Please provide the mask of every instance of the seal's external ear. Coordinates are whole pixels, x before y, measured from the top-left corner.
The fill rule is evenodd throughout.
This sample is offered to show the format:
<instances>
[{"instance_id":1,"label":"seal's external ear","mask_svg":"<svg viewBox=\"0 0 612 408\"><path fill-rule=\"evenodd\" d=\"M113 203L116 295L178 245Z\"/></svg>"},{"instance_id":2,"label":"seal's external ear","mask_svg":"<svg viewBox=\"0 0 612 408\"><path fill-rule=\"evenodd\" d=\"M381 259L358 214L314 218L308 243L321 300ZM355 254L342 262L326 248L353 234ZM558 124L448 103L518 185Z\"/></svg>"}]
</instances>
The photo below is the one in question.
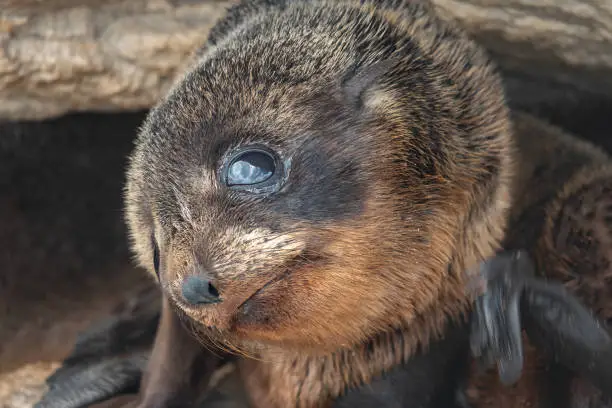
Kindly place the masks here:
<instances>
[{"instance_id":1,"label":"seal's external ear","mask_svg":"<svg viewBox=\"0 0 612 408\"><path fill-rule=\"evenodd\" d=\"M358 110L362 110L364 103L364 96L365 92L379 82L385 74L389 72L401 59L397 56L392 56L388 58L368 65L354 66L344 76L341 84L342 88L343 96L348 104Z\"/></svg>"}]
</instances>

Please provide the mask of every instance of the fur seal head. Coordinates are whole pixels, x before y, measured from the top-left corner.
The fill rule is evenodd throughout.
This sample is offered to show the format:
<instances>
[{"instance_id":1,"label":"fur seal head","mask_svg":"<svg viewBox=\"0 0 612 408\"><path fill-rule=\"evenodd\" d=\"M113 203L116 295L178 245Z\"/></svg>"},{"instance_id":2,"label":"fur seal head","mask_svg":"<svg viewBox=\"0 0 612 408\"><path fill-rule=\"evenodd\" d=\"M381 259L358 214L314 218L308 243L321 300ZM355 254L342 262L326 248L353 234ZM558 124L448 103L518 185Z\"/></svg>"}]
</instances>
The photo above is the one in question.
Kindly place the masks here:
<instances>
[{"instance_id":1,"label":"fur seal head","mask_svg":"<svg viewBox=\"0 0 612 408\"><path fill-rule=\"evenodd\" d=\"M432 308L459 309L448 298L460 303L464 270L494 252L505 228L510 173L510 129L501 86L486 57L467 39L413 5L400 16L364 3L293 2L282 9L260 12L205 52L164 99L151 111L140 132L128 171L126 207L133 248L141 265L159 276L160 285L179 310L200 326L232 342L332 349L357 343L390 328L405 327ZM434 28L445 36L431 36Z\"/></svg>"}]
</instances>

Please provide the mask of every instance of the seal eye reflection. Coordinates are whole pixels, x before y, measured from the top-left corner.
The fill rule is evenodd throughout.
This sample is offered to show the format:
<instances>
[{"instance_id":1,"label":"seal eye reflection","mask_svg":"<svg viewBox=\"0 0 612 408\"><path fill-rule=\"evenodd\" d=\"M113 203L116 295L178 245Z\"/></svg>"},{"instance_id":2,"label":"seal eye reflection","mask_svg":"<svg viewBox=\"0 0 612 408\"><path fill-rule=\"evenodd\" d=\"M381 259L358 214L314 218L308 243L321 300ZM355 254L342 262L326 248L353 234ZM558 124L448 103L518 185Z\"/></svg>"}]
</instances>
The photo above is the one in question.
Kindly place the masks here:
<instances>
[{"instance_id":1,"label":"seal eye reflection","mask_svg":"<svg viewBox=\"0 0 612 408\"><path fill-rule=\"evenodd\" d=\"M252 185L262 183L271 178L274 174L276 170L276 165L274 157L264 151L258 150L250 150L240 154L232 160L228 168L227 181L227 186Z\"/></svg>"}]
</instances>

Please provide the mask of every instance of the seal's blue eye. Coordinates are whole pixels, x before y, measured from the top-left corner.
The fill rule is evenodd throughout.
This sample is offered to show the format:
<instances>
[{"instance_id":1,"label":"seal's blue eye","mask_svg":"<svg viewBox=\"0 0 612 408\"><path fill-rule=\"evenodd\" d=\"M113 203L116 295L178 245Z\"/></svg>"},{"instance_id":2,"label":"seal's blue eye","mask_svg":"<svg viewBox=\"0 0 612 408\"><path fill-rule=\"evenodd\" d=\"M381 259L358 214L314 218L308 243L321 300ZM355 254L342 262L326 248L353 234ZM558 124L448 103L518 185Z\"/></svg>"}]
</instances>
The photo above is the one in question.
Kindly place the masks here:
<instances>
[{"instance_id":1,"label":"seal's blue eye","mask_svg":"<svg viewBox=\"0 0 612 408\"><path fill-rule=\"evenodd\" d=\"M260 150L252 150L244 152L235 158L229 166L227 176L227 186L244 185L252 185L261 183L273 176L276 169L276 164L274 158L267 153Z\"/></svg>"}]
</instances>

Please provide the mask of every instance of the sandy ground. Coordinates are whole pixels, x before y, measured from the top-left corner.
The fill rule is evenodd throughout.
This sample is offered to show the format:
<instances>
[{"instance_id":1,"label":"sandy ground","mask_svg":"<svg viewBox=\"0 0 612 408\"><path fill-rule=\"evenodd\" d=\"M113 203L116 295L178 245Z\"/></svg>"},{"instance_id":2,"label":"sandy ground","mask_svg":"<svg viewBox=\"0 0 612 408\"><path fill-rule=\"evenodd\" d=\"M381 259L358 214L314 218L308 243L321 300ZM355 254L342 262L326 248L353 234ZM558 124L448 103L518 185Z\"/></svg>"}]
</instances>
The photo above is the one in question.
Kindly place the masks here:
<instances>
[{"instance_id":1,"label":"sandy ground","mask_svg":"<svg viewBox=\"0 0 612 408\"><path fill-rule=\"evenodd\" d=\"M31 408L40 398L46 390L45 379L55 370L59 367L60 363L37 363L28 365L9 373L0 376L0 408Z\"/></svg>"}]
</instances>

